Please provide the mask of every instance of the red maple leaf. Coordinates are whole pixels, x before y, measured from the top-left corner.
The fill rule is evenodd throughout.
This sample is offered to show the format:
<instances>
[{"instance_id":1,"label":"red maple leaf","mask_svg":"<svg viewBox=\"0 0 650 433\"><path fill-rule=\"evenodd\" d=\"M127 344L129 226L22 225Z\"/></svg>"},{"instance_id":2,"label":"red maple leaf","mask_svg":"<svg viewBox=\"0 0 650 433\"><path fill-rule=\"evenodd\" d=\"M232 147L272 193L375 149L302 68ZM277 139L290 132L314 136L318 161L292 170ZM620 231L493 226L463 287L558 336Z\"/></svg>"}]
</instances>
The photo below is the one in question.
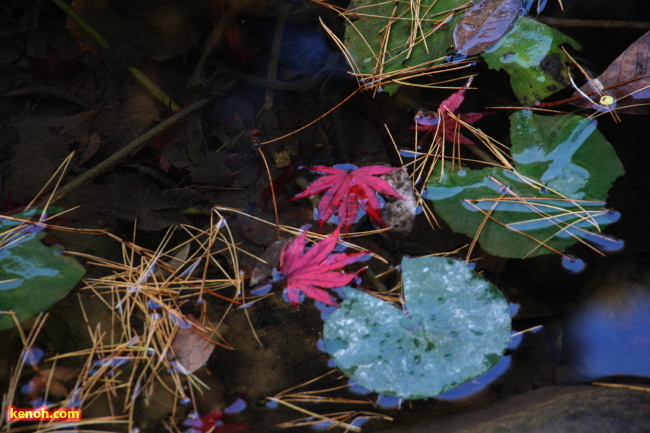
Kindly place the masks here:
<instances>
[{"instance_id":1,"label":"red maple leaf","mask_svg":"<svg viewBox=\"0 0 650 433\"><path fill-rule=\"evenodd\" d=\"M286 279L286 294L294 309L300 302L300 291L306 296L329 305L339 306L334 299L324 288L333 288L342 287L348 284L357 276L360 271L353 273L342 272L337 270L345 266L368 257L368 252L348 253L332 253L339 239L340 225L330 236L316 243L305 252L307 230L305 230L294 240L288 243L283 247L280 258L280 275Z\"/></svg>"},{"instance_id":2,"label":"red maple leaf","mask_svg":"<svg viewBox=\"0 0 650 433\"><path fill-rule=\"evenodd\" d=\"M314 181L305 191L295 196L291 201L315 195L327 190L320 201L318 207L318 221L320 230L333 214L338 210L338 216L344 232L348 233L359 212L359 206L375 221L382 227L386 226L379 213L381 206L377 193L406 200L398 193L384 180L377 177L399 169L385 166L367 166L359 168L351 164L343 164L332 167L321 166L305 167L326 175Z\"/></svg>"},{"instance_id":3,"label":"red maple leaf","mask_svg":"<svg viewBox=\"0 0 650 433\"><path fill-rule=\"evenodd\" d=\"M246 409L247 405L244 399L248 391L246 391L234 402L222 411L215 410L211 411L205 415L200 416L196 413L192 413L184 423L184 424L193 428L186 430L186 433L236 433L251 429L254 427L241 423L231 423L226 421L235 414L239 413Z\"/></svg>"},{"instance_id":4,"label":"red maple leaf","mask_svg":"<svg viewBox=\"0 0 650 433\"><path fill-rule=\"evenodd\" d=\"M193 427L185 432L200 433L236 433L254 428L252 426L241 423L224 423L223 420L229 417L220 411L212 411L207 414L196 419L186 421L185 424Z\"/></svg>"},{"instance_id":5,"label":"red maple leaf","mask_svg":"<svg viewBox=\"0 0 650 433\"><path fill-rule=\"evenodd\" d=\"M437 113L425 113L419 109L414 118L416 125L406 128L434 134L438 143L445 141L456 144L474 145L476 143L463 135L459 131L461 124L458 119L467 124L471 124L491 113L466 113L456 114L460 106L464 99L464 95L469 83L462 88L441 102Z\"/></svg>"}]
</instances>

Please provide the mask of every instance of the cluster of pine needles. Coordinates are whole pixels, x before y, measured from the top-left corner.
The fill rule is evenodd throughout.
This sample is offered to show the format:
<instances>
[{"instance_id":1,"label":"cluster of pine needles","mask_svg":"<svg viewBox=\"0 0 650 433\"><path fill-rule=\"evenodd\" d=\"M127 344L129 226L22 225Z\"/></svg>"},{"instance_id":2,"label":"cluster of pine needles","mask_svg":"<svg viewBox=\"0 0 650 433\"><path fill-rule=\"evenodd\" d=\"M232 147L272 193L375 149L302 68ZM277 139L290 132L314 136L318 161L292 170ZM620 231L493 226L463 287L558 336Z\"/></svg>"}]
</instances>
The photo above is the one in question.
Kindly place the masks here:
<instances>
[{"instance_id":1,"label":"cluster of pine needles","mask_svg":"<svg viewBox=\"0 0 650 433\"><path fill-rule=\"evenodd\" d=\"M177 359L172 346L175 335L183 329L191 330L213 345L231 348L220 334L221 323L212 323L207 317L207 297L215 297L227 301L230 305L222 318L243 299L243 280L240 274L229 269L239 269L238 259L240 255L224 217L214 210L211 223L205 231L189 225L170 230L154 251L104 232L122 246L122 262L78 253L68 253L87 260L88 265L104 268L102 277L86 279L78 296L92 347L51 357L44 362L50 367L42 400L47 403L49 390L63 386L57 371L69 371L56 365L82 365L75 372L76 378L67 397L50 408L85 408L97 403L110 408L111 416L88 418L73 422L43 421L37 425L14 424L2 418L8 431L49 431L111 423L127 423L131 432L136 425L136 405L153 397L152 392L169 392L177 402L195 402L195 394L204 392L207 387ZM47 314L40 314L28 335L21 334L24 349L20 360L13 372L10 386L5 398L1 417L5 417L7 408L14 404L25 376L26 360L47 319ZM84 304L98 301L104 304L110 317L110 325L87 313ZM185 242L170 247L175 230L184 230ZM180 431L185 429L171 424L172 430ZM223 265L223 257L228 257L229 264ZM40 371L36 364L34 372Z\"/></svg>"}]
</instances>

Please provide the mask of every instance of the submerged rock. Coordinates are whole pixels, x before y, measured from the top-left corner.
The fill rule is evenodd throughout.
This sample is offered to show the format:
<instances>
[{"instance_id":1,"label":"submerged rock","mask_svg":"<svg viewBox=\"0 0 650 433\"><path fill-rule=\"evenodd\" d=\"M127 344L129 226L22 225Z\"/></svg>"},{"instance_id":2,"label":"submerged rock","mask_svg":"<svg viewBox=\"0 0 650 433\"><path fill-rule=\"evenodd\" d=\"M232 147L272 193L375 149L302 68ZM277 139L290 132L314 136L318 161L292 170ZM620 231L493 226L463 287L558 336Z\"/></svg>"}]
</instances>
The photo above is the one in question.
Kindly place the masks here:
<instances>
[{"instance_id":1,"label":"submerged rock","mask_svg":"<svg viewBox=\"0 0 650 433\"><path fill-rule=\"evenodd\" d=\"M474 410L459 412L416 424L397 427L384 431L388 433L422 433L435 431L449 433L554 433L560 432L583 433L616 432L647 432L650 418L647 408L650 403L650 392L621 388L585 385L577 385L566 387L544 387L528 393L508 398Z\"/></svg>"}]
</instances>

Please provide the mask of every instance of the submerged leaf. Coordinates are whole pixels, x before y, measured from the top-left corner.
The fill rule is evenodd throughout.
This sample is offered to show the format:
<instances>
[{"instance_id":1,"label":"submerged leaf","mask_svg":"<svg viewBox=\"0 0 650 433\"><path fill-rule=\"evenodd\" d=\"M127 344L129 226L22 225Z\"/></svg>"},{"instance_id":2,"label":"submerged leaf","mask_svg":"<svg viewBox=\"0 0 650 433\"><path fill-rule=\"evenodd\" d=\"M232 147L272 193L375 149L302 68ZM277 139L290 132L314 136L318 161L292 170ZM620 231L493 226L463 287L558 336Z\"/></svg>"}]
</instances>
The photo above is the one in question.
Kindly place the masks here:
<instances>
[{"instance_id":1,"label":"submerged leaf","mask_svg":"<svg viewBox=\"0 0 650 433\"><path fill-rule=\"evenodd\" d=\"M552 28L527 17L521 17L510 31L494 46L480 55L491 69L499 70L503 69L509 74L513 91L523 105L531 106L569 85L568 71L567 66L571 62L559 46L567 42L575 48L580 47L573 39Z\"/></svg>"},{"instance_id":2,"label":"submerged leaf","mask_svg":"<svg viewBox=\"0 0 650 433\"><path fill-rule=\"evenodd\" d=\"M211 339L216 337L209 335L201 330L204 326L193 315L187 315L186 320L196 325L197 329L191 326L188 328L179 328L171 344L175 358L190 372L194 372L206 364L210 358L216 345Z\"/></svg>"},{"instance_id":3,"label":"submerged leaf","mask_svg":"<svg viewBox=\"0 0 650 433\"><path fill-rule=\"evenodd\" d=\"M432 397L484 373L500 360L510 340L511 325L508 304L498 289L483 277L471 270L466 263L439 257L424 257L415 259L405 258L402 262L404 294L408 314L373 296L350 288L346 289L346 298L341 307L329 316L325 323L323 334L327 351L340 369L359 385L378 393L409 399Z\"/></svg>"},{"instance_id":4,"label":"submerged leaf","mask_svg":"<svg viewBox=\"0 0 650 433\"><path fill-rule=\"evenodd\" d=\"M478 54L491 47L512 28L522 11L522 0L478 0L466 13L457 24L453 32L454 44L458 54L469 56Z\"/></svg>"},{"instance_id":5,"label":"submerged leaf","mask_svg":"<svg viewBox=\"0 0 650 433\"><path fill-rule=\"evenodd\" d=\"M595 92L590 96L591 100L583 98L571 103L579 107L595 108L601 111L608 111L615 108L619 113L634 114L646 114L650 112L650 30L628 47L622 54L617 57L597 79L604 89L596 89L590 80L580 88L582 92L587 93ZM614 103L603 104L602 97L609 97L613 99ZM581 93L577 92L573 96L577 96Z\"/></svg>"},{"instance_id":6,"label":"submerged leaf","mask_svg":"<svg viewBox=\"0 0 650 433\"><path fill-rule=\"evenodd\" d=\"M450 163L445 164L443 173L440 167L429 177L427 192L436 210L454 230L474 237L488 213L491 217L480 231L479 241L483 249L492 254L505 257L520 258L562 251L582 238L602 249L609 250L620 248L621 243L599 234L600 229L618 218L618 214L605 208L608 191L616 178L624 173L623 167L611 145L596 128L596 122L573 115L539 116L527 111L518 111L511 116L512 154L516 172L498 166L479 170L454 170Z\"/></svg>"}]
</instances>

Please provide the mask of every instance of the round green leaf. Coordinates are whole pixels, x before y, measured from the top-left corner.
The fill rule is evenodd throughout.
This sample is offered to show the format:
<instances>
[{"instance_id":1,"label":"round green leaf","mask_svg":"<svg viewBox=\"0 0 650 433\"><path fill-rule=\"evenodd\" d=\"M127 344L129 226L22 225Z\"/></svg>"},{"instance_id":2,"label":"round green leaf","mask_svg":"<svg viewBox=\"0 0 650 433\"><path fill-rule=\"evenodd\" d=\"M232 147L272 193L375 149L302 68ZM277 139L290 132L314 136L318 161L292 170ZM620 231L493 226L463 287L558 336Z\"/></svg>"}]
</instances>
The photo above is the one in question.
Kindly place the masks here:
<instances>
[{"instance_id":1,"label":"round green leaf","mask_svg":"<svg viewBox=\"0 0 650 433\"><path fill-rule=\"evenodd\" d=\"M19 224L15 221L0 220L0 282L0 310L6 311L11 310L16 313L18 321L22 322L30 317L48 309L61 299L66 296L79 280L84 276L85 270L74 258L62 255L59 251L61 246L45 246L40 240L46 234L26 231L22 233L8 231ZM15 326L14 320L8 315L1 315L0 320L0 330L7 329ZM22 218L33 216L32 210L30 214L16 215Z\"/></svg>"},{"instance_id":2,"label":"round green leaf","mask_svg":"<svg viewBox=\"0 0 650 433\"><path fill-rule=\"evenodd\" d=\"M594 243L603 249L616 249L619 243L597 235L599 229L616 220L618 214L605 209L608 192L616 178L625 172L612 146L597 129L595 121L574 115L540 116L524 109L511 115L512 156L517 172L494 167L477 170L459 170L450 164L438 166L428 181L427 193L439 215L455 230L474 237L485 218L485 213L490 213L490 218L480 232L479 241L483 249L494 255L515 258L522 258L562 251L582 238Z\"/></svg>"},{"instance_id":3,"label":"round green leaf","mask_svg":"<svg viewBox=\"0 0 650 433\"><path fill-rule=\"evenodd\" d=\"M466 263L446 258L425 257L403 260L402 267L403 290L408 314L384 301L355 289L346 288L346 297L340 308L327 318L324 328L324 338L327 351L340 369L357 383L377 393L409 399L432 397L482 374L499 361L508 345L511 329L508 305L499 290L484 278L471 270Z\"/></svg>"}]
</instances>

